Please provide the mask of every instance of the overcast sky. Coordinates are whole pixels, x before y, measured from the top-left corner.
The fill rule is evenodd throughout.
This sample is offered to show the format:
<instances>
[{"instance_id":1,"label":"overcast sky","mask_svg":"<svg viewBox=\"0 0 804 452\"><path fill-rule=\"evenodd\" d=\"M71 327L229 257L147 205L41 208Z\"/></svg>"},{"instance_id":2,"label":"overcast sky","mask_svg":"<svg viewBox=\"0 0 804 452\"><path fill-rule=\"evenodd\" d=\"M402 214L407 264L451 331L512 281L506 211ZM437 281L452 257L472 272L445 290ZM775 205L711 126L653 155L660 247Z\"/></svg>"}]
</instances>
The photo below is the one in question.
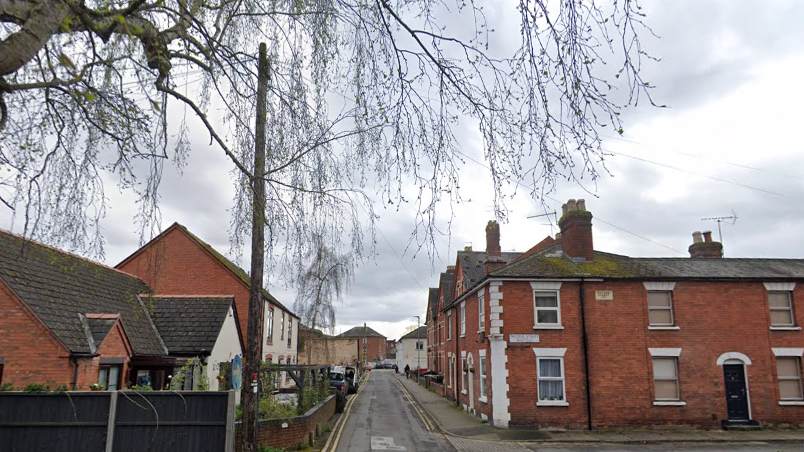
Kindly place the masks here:
<instances>
[{"instance_id":1,"label":"overcast sky","mask_svg":"<svg viewBox=\"0 0 804 452\"><path fill-rule=\"evenodd\" d=\"M722 223L725 257L804 257L804 172L802 164L804 149L799 131L804 124L804 26L804 1L725 1L675 0L646 3L647 19L659 39L646 39L648 50L662 61L648 66L644 78L656 86L654 98L669 108L659 109L643 105L623 115L627 124L623 138L609 134L604 147L613 154L605 161L611 174L585 189L565 182L549 195L547 212L558 211L568 198L584 198L593 216L594 245L597 250L634 256L686 257L693 230L713 230L717 240L717 223L701 218L737 215L739 219ZM467 159L461 196L472 201L455 207L451 236L436 239L439 255L433 261L425 254L404 253L412 227L413 211L382 211L375 260L360 264L350 293L337 308L338 332L364 322L389 338L399 339L406 327L416 324L416 314L424 318L428 287L437 287L439 273L455 262L455 251L471 244L476 251L485 249L484 227L493 214L490 176L483 166ZM183 175L168 167L161 186L163 229L177 221L225 254L229 248L229 222L234 193L228 170L232 167L219 150L208 146L201 136L195 143ZM509 202L509 222L501 225L502 250L524 251L555 231L546 217L526 218L546 212L523 191ZM138 248L138 234L133 221L134 197L109 185L106 190L112 208L103 224L107 246L105 264L114 265ZM464 153L482 163L482 151L471 138L477 131L467 130ZM286 306L293 306L294 290L274 285L270 289ZM487 16L496 21L511 16L510 11L497 12L500 2L491 2ZM19 230L8 211L0 209L0 228Z\"/></svg>"}]
</instances>

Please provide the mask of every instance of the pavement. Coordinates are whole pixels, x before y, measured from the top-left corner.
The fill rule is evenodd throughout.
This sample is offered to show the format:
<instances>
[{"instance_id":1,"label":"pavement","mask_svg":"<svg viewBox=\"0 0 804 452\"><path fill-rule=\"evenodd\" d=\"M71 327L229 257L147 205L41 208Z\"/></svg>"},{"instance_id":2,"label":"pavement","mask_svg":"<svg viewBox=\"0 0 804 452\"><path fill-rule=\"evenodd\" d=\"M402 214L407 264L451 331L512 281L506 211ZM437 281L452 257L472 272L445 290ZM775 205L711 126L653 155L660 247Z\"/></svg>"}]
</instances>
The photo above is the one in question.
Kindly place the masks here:
<instances>
[{"instance_id":1,"label":"pavement","mask_svg":"<svg viewBox=\"0 0 804 452\"><path fill-rule=\"evenodd\" d=\"M507 429L497 428L464 411L452 402L424 388L412 379L408 380L403 374L398 374L397 377L413 398L424 408L431 418L445 434L468 441L554 442L579 443L643 443L686 442L694 443L731 442L793 442L804 441L804 430L793 429L728 430L704 430L687 427L666 427L647 429L610 429L590 431L584 430L558 430Z\"/></svg>"}]
</instances>

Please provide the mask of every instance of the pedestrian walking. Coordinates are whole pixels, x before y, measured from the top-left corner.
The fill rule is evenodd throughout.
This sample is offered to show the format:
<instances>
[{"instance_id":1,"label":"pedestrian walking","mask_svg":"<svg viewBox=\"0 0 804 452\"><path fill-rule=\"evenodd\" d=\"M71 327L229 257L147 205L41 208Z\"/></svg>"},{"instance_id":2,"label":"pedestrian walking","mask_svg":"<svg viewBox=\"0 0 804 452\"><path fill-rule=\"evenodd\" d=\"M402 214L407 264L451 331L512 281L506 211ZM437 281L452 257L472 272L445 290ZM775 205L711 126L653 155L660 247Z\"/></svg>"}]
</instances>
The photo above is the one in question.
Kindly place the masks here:
<instances>
[{"instance_id":1,"label":"pedestrian walking","mask_svg":"<svg viewBox=\"0 0 804 452\"><path fill-rule=\"evenodd\" d=\"M406 377L406 379L409 379L410 377L410 367L407 363L404 369Z\"/></svg>"}]
</instances>

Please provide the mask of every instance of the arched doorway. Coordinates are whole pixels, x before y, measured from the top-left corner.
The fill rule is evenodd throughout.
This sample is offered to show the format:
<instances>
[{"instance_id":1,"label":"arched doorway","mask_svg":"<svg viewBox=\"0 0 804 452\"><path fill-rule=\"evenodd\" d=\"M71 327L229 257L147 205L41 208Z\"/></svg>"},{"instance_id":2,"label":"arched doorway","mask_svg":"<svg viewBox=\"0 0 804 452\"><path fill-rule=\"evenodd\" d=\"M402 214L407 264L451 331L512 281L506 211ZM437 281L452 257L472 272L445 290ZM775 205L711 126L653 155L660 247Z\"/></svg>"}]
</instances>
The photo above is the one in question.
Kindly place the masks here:
<instances>
[{"instance_id":1,"label":"arched doorway","mask_svg":"<svg viewBox=\"0 0 804 452\"><path fill-rule=\"evenodd\" d=\"M748 383L747 366L751 364L751 360L744 354L737 352L729 352L722 355L718 358L717 364L723 367L724 381L724 388L728 417L728 421L734 423L750 423L751 419L750 396Z\"/></svg>"}]
</instances>

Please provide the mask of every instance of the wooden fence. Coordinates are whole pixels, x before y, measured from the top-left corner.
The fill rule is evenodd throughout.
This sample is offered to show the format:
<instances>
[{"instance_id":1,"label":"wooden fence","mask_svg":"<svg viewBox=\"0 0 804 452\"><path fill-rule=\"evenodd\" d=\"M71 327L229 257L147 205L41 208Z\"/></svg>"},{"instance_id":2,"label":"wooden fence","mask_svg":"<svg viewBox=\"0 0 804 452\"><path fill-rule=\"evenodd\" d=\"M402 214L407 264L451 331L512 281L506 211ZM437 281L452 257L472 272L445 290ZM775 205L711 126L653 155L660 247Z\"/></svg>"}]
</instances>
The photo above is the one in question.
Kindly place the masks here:
<instances>
[{"instance_id":1,"label":"wooden fence","mask_svg":"<svg viewBox=\"0 0 804 452\"><path fill-rule=\"evenodd\" d=\"M169 391L153 392L119 391L39 393L17 392L0 392L0 452L23 451L130 452L139 451L157 452L234 451L235 403L234 392Z\"/></svg>"}]
</instances>

